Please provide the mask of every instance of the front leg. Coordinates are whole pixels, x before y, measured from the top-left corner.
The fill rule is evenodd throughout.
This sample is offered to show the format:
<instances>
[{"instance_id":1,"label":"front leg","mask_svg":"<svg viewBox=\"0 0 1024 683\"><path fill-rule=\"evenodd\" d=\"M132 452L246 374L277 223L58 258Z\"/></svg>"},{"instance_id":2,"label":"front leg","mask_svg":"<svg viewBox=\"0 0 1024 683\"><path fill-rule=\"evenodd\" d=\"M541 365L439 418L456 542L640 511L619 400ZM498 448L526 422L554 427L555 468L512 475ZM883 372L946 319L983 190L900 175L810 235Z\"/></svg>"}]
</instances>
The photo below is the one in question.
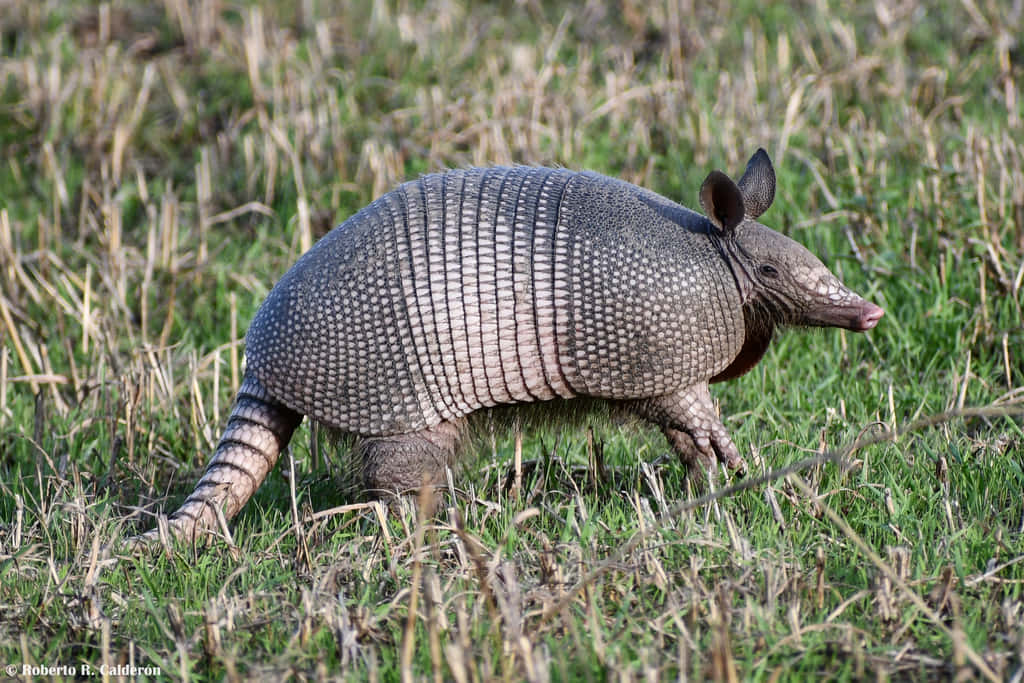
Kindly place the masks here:
<instances>
[{"instance_id":1,"label":"front leg","mask_svg":"<svg viewBox=\"0 0 1024 683\"><path fill-rule=\"evenodd\" d=\"M729 468L742 474L746 469L746 464L716 413L707 383L702 383L662 396L639 400L631 404L633 412L659 426L682 461L689 467L701 466L710 469L717 459Z\"/></svg>"}]
</instances>

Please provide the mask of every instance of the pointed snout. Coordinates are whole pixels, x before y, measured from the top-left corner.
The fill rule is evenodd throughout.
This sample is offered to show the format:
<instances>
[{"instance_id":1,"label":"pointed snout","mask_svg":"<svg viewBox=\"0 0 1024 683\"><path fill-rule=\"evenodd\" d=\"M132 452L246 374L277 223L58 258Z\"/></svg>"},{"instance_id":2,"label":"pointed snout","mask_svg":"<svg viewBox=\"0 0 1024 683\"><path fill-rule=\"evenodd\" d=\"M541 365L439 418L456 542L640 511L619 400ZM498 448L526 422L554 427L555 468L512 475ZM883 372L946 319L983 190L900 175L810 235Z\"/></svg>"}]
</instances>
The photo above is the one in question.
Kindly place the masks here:
<instances>
[{"instance_id":1,"label":"pointed snout","mask_svg":"<svg viewBox=\"0 0 1024 683\"><path fill-rule=\"evenodd\" d=\"M884 315L884 310L878 306L861 298L857 295L844 288L842 296L837 296L818 302L804 310L800 324L812 326L829 327L837 327L857 332L865 332L874 328Z\"/></svg>"},{"instance_id":2,"label":"pointed snout","mask_svg":"<svg viewBox=\"0 0 1024 683\"><path fill-rule=\"evenodd\" d=\"M831 273L822 266L816 285L808 296L809 304L804 313L804 324L814 326L837 327L857 332L865 332L874 328L884 315L884 309L866 300L848 288Z\"/></svg>"},{"instance_id":3,"label":"pointed snout","mask_svg":"<svg viewBox=\"0 0 1024 683\"><path fill-rule=\"evenodd\" d=\"M874 328L884 315L884 310L878 306L861 298L854 294L850 293L850 298L823 311L819 311L817 324L827 326L835 326L857 332L865 332Z\"/></svg>"},{"instance_id":4,"label":"pointed snout","mask_svg":"<svg viewBox=\"0 0 1024 683\"><path fill-rule=\"evenodd\" d=\"M868 331L876 326L885 313L882 308L870 302L864 301L859 316L856 320L854 325L850 329L860 332Z\"/></svg>"}]
</instances>

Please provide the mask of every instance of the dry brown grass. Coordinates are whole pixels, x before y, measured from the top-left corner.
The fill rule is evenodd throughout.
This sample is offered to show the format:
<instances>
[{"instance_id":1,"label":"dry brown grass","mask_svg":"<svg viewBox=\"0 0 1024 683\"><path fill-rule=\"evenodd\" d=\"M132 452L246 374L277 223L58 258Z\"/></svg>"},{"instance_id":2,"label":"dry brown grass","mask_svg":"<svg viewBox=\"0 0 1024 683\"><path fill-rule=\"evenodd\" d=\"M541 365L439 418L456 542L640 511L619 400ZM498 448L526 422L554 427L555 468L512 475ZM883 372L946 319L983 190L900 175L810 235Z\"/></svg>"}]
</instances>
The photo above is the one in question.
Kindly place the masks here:
<instances>
[{"instance_id":1,"label":"dry brown grass","mask_svg":"<svg viewBox=\"0 0 1024 683\"><path fill-rule=\"evenodd\" d=\"M1024 150L1020 100L1022 11L1020 2L862 3L846 9L816 1L758 10L690 2L472 5L464 2L234 5L212 0L158 4L14 2L0 10L0 425L0 654L15 664L149 663L173 677L239 679L263 676L449 679L855 677L1019 678L1024 657L1021 422L969 410L971 406L1020 403L1024 385ZM541 463L506 496L502 464L469 476L438 521L344 503L316 435L302 431L290 475L276 475L239 521L231 554L214 549L134 561L111 544L185 490L210 451L239 378L244 327L275 279L331 225L410 175L443 167L520 162L595 168L691 203L700 180L712 166L734 171L761 144L780 167L780 194L770 217L888 308L884 325L865 339L840 335L784 338L758 371L718 393L759 473L852 442L874 422L889 427L843 471L818 463L789 478L766 477L730 499L698 498L673 468L630 464L655 459L661 442L610 431L590 447L573 431L496 445ZM604 450L618 478L576 477L571 465ZM931 430L905 432L922 415L967 408Z\"/></svg>"}]
</instances>

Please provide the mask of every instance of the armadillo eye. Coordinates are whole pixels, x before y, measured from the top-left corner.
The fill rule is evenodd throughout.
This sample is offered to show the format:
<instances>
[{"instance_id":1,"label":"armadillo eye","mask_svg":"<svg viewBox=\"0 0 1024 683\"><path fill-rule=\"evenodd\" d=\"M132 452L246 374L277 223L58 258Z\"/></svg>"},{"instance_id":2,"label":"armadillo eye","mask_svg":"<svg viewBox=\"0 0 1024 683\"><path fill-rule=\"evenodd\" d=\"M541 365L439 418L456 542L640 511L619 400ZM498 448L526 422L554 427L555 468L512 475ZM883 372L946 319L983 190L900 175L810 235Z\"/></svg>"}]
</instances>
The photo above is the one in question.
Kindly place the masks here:
<instances>
[{"instance_id":1,"label":"armadillo eye","mask_svg":"<svg viewBox=\"0 0 1024 683\"><path fill-rule=\"evenodd\" d=\"M779 274L777 269L773 266L769 264L763 264L759 267L759 271L762 276L770 278L776 278Z\"/></svg>"}]
</instances>

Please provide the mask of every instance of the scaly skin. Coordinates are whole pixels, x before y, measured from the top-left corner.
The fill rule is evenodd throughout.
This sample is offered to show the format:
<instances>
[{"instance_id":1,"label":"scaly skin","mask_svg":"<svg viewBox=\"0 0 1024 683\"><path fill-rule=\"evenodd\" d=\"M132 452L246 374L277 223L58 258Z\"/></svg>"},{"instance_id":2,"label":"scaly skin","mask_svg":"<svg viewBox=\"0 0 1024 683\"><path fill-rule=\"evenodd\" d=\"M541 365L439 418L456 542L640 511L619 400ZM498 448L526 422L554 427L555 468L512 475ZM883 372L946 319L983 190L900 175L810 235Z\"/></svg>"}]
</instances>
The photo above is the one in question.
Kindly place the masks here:
<instances>
[{"instance_id":1,"label":"scaly skin","mask_svg":"<svg viewBox=\"0 0 1024 683\"><path fill-rule=\"evenodd\" d=\"M682 462L689 467L711 468L717 460L732 470L744 473L746 466L736 446L716 413L707 383L701 383L674 393L636 402L631 405L633 412L660 427Z\"/></svg>"},{"instance_id":2,"label":"scaly skin","mask_svg":"<svg viewBox=\"0 0 1024 683\"><path fill-rule=\"evenodd\" d=\"M402 494L417 490L422 486L440 486L444 484L446 468L454 466L460 435L464 428L464 419L457 422L444 422L432 428L413 433L386 437L371 437L361 439L355 448L362 461L362 480L367 492L377 495Z\"/></svg>"},{"instance_id":3,"label":"scaly skin","mask_svg":"<svg viewBox=\"0 0 1024 683\"><path fill-rule=\"evenodd\" d=\"M230 519L239 511L262 483L303 417L275 402L253 377L245 376L227 425L213 456L194 491L168 519L168 530L172 536L190 542L196 539L197 534L217 528L217 507L221 508L226 519ZM159 526L132 540L141 544L152 542L159 538Z\"/></svg>"},{"instance_id":4,"label":"scaly skin","mask_svg":"<svg viewBox=\"0 0 1024 683\"><path fill-rule=\"evenodd\" d=\"M196 490L169 521L172 535L188 539L216 525L218 508L230 519L260 485L304 414L338 432L356 435L364 485L371 491L395 493L444 482L446 468L454 465L466 416L487 407L587 397L616 401L659 427L686 466L705 469L719 462L738 472L746 466L716 411L707 385L741 376L757 364L781 326L833 326L863 332L876 326L884 311L851 292L805 247L757 222L775 196L775 174L767 155L759 149L736 184L719 170L709 174L698 194L704 216L640 187L592 173L529 167L469 169L425 176L380 197L323 238L276 284L247 332L247 375L222 440Z\"/></svg>"}]
</instances>

